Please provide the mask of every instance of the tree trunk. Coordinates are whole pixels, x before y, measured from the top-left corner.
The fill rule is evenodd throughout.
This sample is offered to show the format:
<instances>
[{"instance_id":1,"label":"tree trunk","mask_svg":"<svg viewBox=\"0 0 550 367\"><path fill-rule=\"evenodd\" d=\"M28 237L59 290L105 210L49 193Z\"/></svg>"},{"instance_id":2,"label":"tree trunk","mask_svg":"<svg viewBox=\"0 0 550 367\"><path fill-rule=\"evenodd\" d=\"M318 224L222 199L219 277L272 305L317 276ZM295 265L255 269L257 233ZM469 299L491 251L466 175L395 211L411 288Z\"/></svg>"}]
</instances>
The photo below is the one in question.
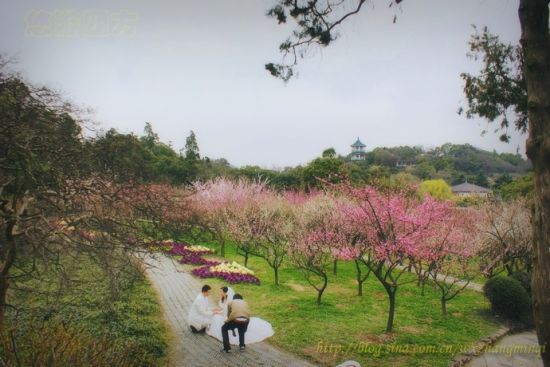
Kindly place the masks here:
<instances>
[{"instance_id":1,"label":"tree trunk","mask_svg":"<svg viewBox=\"0 0 550 367\"><path fill-rule=\"evenodd\" d=\"M426 279L424 279L426 278L422 279L421 284L421 296L425 296L425 289Z\"/></svg>"},{"instance_id":2,"label":"tree trunk","mask_svg":"<svg viewBox=\"0 0 550 367\"><path fill-rule=\"evenodd\" d=\"M9 272L16 256L16 243L13 234L13 230L15 226L15 221L7 221L5 233L6 239L4 246L0 246L0 262L1 266L0 273L0 337L4 336L3 334L6 329L5 319L5 315L7 304L7 293L9 286Z\"/></svg>"},{"instance_id":3,"label":"tree trunk","mask_svg":"<svg viewBox=\"0 0 550 367\"><path fill-rule=\"evenodd\" d=\"M544 366L550 367L550 212L550 47L548 34L549 0L520 0L518 13L521 25L521 42L524 59L524 75L527 86L528 104L529 136L527 142L527 154L533 164L534 178L534 242L534 262L532 280L533 312L539 343L542 347L542 357Z\"/></svg>"},{"instance_id":4,"label":"tree trunk","mask_svg":"<svg viewBox=\"0 0 550 367\"><path fill-rule=\"evenodd\" d=\"M389 298L389 312L386 329L386 332L392 332L393 328L394 315L395 311L395 298L397 289L386 288Z\"/></svg>"},{"instance_id":5,"label":"tree trunk","mask_svg":"<svg viewBox=\"0 0 550 367\"><path fill-rule=\"evenodd\" d=\"M335 259L333 263L333 275L335 275L336 277L337 273L337 266L338 260Z\"/></svg>"},{"instance_id":6,"label":"tree trunk","mask_svg":"<svg viewBox=\"0 0 550 367\"><path fill-rule=\"evenodd\" d=\"M220 242L220 255L221 257L225 257L225 240L224 236L219 236Z\"/></svg>"},{"instance_id":7,"label":"tree trunk","mask_svg":"<svg viewBox=\"0 0 550 367\"><path fill-rule=\"evenodd\" d=\"M249 252L247 251L246 250L243 256L244 256L244 266L247 267L248 267Z\"/></svg>"},{"instance_id":8,"label":"tree trunk","mask_svg":"<svg viewBox=\"0 0 550 367\"><path fill-rule=\"evenodd\" d=\"M277 287L279 284L279 278L278 267L273 267L274 273L274 282Z\"/></svg>"},{"instance_id":9,"label":"tree trunk","mask_svg":"<svg viewBox=\"0 0 550 367\"><path fill-rule=\"evenodd\" d=\"M5 338L4 331L6 330L5 319L5 312L6 308L5 306L7 301L6 297L8 288L9 287L8 280L6 277L2 276L0 278L0 341L3 341L4 336Z\"/></svg>"},{"instance_id":10,"label":"tree trunk","mask_svg":"<svg viewBox=\"0 0 550 367\"><path fill-rule=\"evenodd\" d=\"M363 294L363 281L360 266L358 260L355 260L356 269L358 288L358 296L362 296Z\"/></svg>"},{"instance_id":11,"label":"tree trunk","mask_svg":"<svg viewBox=\"0 0 550 367\"><path fill-rule=\"evenodd\" d=\"M316 302L317 306L320 306L321 302L321 298L327 286L328 282L327 276L325 275L323 275L323 285L321 288L317 290L318 292L317 300Z\"/></svg>"},{"instance_id":12,"label":"tree trunk","mask_svg":"<svg viewBox=\"0 0 550 367\"><path fill-rule=\"evenodd\" d=\"M445 296L442 296L441 299L442 315L444 317L448 316L447 315L446 303L446 299Z\"/></svg>"}]
</instances>

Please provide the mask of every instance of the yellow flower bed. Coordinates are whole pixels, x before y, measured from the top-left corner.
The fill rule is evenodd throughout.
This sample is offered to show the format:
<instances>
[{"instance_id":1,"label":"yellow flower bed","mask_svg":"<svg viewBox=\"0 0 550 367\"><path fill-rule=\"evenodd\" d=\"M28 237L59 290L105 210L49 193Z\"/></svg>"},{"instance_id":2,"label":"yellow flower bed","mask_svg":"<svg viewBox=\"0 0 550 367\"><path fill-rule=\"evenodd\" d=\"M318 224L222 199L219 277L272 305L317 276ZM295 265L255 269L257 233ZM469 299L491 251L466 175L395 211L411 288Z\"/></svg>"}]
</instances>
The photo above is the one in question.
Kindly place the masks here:
<instances>
[{"instance_id":1,"label":"yellow flower bed","mask_svg":"<svg viewBox=\"0 0 550 367\"><path fill-rule=\"evenodd\" d=\"M234 262L229 262L210 267L210 271L213 272L225 272L239 274L244 274L253 275L254 273L253 271L233 261Z\"/></svg>"},{"instance_id":2,"label":"yellow flower bed","mask_svg":"<svg viewBox=\"0 0 550 367\"><path fill-rule=\"evenodd\" d=\"M199 245L194 245L186 247L186 249L192 252L205 252L211 253L215 252L211 249L207 247Z\"/></svg>"}]
</instances>

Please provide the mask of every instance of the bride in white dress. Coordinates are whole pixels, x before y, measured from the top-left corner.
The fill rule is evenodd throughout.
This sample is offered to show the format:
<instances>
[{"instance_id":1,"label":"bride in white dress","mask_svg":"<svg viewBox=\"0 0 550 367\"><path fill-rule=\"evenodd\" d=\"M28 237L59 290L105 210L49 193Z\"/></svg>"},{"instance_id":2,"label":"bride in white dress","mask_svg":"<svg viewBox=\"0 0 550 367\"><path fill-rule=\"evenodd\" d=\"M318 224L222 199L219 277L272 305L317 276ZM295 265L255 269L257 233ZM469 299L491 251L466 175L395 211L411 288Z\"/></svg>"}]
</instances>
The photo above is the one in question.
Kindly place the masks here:
<instances>
[{"instance_id":1,"label":"bride in white dress","mask_svg":"<svg viewBox=\"0 0 550 367\"><path fill-rule=\"evenodd\" d=\"M225 293L223 293L218 305L222 310L222 314L214 314L210 325L207 330L207 334L221 341L223 340L221 329L227 317L228 303L231 302L235 293L231 287L223 287L222 289ZM249 323L248 328L245 334L245 343L246 345L258 342L270 337L274 334L271 324L261 318L255 317L251 317ZM238 331L234 330L234 334L229 331L229 341L231 345L239 345Z\"/></svg>"}]
</instances>

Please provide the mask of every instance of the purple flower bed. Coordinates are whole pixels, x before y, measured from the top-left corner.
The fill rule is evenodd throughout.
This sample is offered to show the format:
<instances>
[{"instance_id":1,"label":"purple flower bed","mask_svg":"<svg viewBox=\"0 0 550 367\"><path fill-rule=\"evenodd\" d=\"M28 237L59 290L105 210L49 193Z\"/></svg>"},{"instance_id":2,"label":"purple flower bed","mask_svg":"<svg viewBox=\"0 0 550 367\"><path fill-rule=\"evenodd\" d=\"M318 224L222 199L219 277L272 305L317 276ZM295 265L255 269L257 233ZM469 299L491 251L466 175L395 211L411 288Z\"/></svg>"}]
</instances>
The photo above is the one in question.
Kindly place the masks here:
<instances>
[{"instance_id":1,"label":"purple flower bed","mask_svg":"<svg viewBox=\"0 0 550 367\"><path fill-rule=\"evenodd\" d=\"M224 272L210 271L210 266L204 266L192 270L192 274L201 278L219 278L224 280L230 283L245 283L260 284L260 280L256 277L252 275L246 274L240 274Z\"/></svg>"},{"instance_id":2,"label":"purple flower bed","mask_svg":"<svg viewBox=\"0 0 550 367\"><path fill-rule=\"evenodd\" d=\"M172 242L174 243L168 244L166 245L171 246L171 248L167 253L167 254L176 256L179 255L183 255L189 252L185 247L190 246L186 243Z\"/></svg>"},{"instance_id":3,"label":"purple flower bed","mask_svg":"<svg viewBox=\"0 0 550 367\"><path fill-rule=\"evenodd\" d=\"M183 254L180 260L178 261L182 264L199 265L205 265L212 266L220 264L220 263L221 262L204 259L200 254L195 252L187 251L187 253Z\"/></svg>"},{"instance_id":4,"label":"purple flower bed","mask_svg":"<svg viewBox=\"0 0 550 367\"><path fill-rule=\"evenodd\" d=\"M165 243L157 243L151 246L153 248L158 249L162 247L164 253L174 256L182 256L178 263L193 265L200 265L201 267L192 270L192 274L201 278L219 278L229 283L243 283L260 284L260 280L255 276L248 274L241 274L226 272L214 271L210 271L210 267L221 264L221 262L203 258L203 255L211 253L209 250L201 251L191 251L187 248L191 244L180 242Z\"/></svg>"}]
</instances>

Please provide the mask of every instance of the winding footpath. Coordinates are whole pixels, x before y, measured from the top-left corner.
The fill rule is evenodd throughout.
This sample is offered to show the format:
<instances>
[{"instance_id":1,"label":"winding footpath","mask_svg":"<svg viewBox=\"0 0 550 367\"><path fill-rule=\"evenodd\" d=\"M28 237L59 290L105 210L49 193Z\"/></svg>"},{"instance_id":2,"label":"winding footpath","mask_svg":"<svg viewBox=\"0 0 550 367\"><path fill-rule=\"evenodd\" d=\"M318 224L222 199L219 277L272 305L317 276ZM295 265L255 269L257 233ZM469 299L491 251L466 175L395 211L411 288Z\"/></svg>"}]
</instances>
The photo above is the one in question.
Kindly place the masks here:
<instances>
[{"instance_id":1,"label":"winding footpath","mask_svg":"<svg viewBox=\"0 0 550 367\"><path fill-rule=\"evenodd\" d=\"M247 346L247 351L241 352L234 347L231 354L220 353L222 346L221 342L205 334L192 334L185 320L187 313L201 286L200 282L190 274L184 270L183 266L163 255L158 255L154 257L148 257L146 261L149 266L147 272L148 277L157 291L162 305L164 316L174 335L171 347L171 359L173 367L246 367L250 366L313 367L311 363L301 360L291 354L284 352L265 342L257 343ZM510 355L503 353L489 353L485 352L468 363L467 367L481 367L542 366L540 356L532 353L514 353ZM505 337L496 344L497 347L512 348L516 346L537 345L536 334L532 331ZM482 286L471 282L466 288L481 292Z\"/></svg>"},{"instance_id":2,"label":"winding footpath","mask_svg":"<svg viewBox=\"0 0 550 367\"><path fill-rule=\"evenodd\" d=\"M235 367L258 366L271 366L312 367L313 365L294 356L280 350L265 342L256 343L248 346L246 351L240 352L237 348L233 348L230 354L221 353L222 346L221 342L205 334L193 334L186 322L186 316L191 305L196 296L200 291L201 283L190 274L184 271L183 266L165 256L159 255L154 258L150 257L146 260L149 265L147 274L158 293L163 309L164 316L172 330L174 337L171 353L172 365L176 367L212 367L224 366Z\"/></svg>"},{"instance_id":3,"label":"winding footpath","mask_svg":"<svg viewBox=\"0 0 550 367\"><path fill-rule=\"evenodd\" d=\"M490 347L491 351L486 352L472 360L465 366L472 367L543 367L542 359L538 351L534 347L538 346L538 342L536 334L532 331L510 335L505 337L494 345Z\"/></svg>"}]
</instances>

